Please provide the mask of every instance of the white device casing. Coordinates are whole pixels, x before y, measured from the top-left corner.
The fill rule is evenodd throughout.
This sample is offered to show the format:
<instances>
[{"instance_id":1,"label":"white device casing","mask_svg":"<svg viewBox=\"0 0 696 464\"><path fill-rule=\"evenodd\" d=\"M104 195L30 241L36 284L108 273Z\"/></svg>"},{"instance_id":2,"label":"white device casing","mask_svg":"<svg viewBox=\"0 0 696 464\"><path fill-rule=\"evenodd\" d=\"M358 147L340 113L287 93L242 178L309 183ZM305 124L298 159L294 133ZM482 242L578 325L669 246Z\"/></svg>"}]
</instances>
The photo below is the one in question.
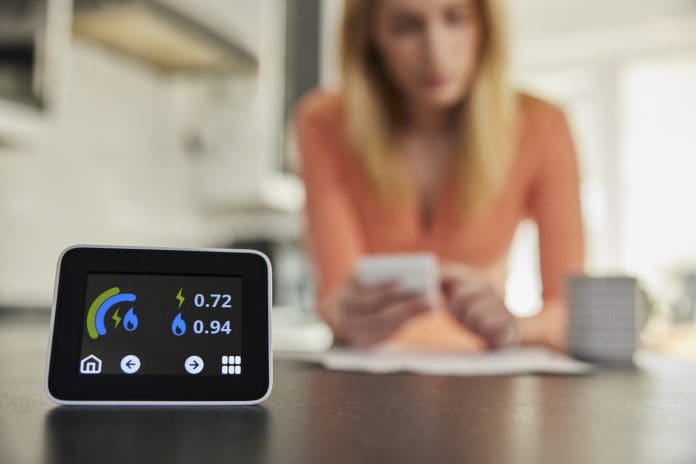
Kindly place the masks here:
<instances>
[{"instance_id":1,"label":"white device casing","mask_svg":"<svg viewBox=\"0 0 696 464\"><path fill-rule=\"evenodd\" d=\"M256 250L242 249L227 249L201 248L195 249L156 247L124 246L80 245L74 245L64 249L58 260L53 295L45 371L44 390L50 400L61 405L90 405L99 406L120 405L143 406L233 406L256 405L266 400L271 394L273 383L272 326L271 322L272 312L272 269L270 261L266 255ZM256 254L264 259L268 272L268 323L269 383L268 388L264 395L259 399L247 401L109 401L62 400L54 397L50 392L48 383L57 300L58 286L62 259L67 252L76 248L94 248L167 251L206 252L241 253Z\"/></svg>"}]
</instances>

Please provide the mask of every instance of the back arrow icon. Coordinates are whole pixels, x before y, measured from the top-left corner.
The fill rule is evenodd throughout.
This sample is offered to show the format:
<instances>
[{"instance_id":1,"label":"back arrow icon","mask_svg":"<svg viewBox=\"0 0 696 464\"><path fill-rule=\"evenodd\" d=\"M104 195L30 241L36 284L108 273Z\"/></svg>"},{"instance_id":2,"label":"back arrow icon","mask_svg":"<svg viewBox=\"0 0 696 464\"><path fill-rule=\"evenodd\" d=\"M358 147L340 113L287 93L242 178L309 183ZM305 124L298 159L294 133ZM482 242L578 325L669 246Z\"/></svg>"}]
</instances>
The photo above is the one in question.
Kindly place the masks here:
<instances>
[{"instance_id":1,"label":"back arrow icon","mask_svg":"<svg viewBox=\"0 0 696 464\"><path fill-rule=\"evenodd\" d=\"M140 368L141 364L139 358L135 355L126 355L121 359L120 366L122 371L127 374L133 374L137 372Z\"/></svg>"}]
</instances>

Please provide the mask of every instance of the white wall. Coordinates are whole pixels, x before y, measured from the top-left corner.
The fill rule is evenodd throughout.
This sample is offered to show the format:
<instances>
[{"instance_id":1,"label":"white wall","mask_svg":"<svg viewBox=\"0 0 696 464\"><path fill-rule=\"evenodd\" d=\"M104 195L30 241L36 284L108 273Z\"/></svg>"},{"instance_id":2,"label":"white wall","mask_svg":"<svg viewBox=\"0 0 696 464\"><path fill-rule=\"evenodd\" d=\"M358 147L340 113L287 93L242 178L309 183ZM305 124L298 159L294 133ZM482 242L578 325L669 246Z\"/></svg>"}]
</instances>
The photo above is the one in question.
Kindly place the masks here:
<instances>
[{"instance_id":1,"label":"white wall","mask_svg":"<svg viewBox=\"0 0 696 464\"><path fill-rule=\"evenodd\" d=\"M696 87L693 77L693 59L696 55L696 3L690 0L588 1L521 0L509 3L511 7L517 78L523 86L555 100L563 105L573 127L581 164L583 210L586 228L589 271L597 273L627 273L639 276L660 299L665 297L672 271L686 263L696 263L694 248L684 237L694 230L680 206L687 195L673 185L674 175L655 175L658 165L663 172L678 173L688 172L692 166L686 153L693 152L692 132L685 127L686 109ZM511 261L517 279L513 286L518 301L530 301L531 269L520 261ZM665 226L680 231L676 235L660 233ZM665 154L646 148L658 146L664 144Z\"/></svg>"},{"instance_id":2,"label":"white wall","mask_svg":"<svg viewBox=\"0 0 696 464\"><path fill-rule=\"evenodd\" d=\"M625 123L621 134L622 148L621 167L623 190L625 233L622 245L625 266L650 279L660 280L670 273L696 269L696 216L693 205L696 200L696 47L691 51L637 60L624 68L621 74L621 105Z\"/></svg>"},{"instance_id":3,"label":"white wall","mask_svg":"<svg viewBox=\"0 0 696 464\"><path fill-rule=\"evenodd\" d=\"M225 243L234 237L235 218L229 213L210 212L208 205L257 186L260 179L273 169L280 113L279 94L282 89L282 47L277 44L282 35L282 11L276 0L269 0L252 9L262 16L247 18L258 31L268 28L254 40L248 26L243 32L243 40L253 41L260 58L259 72L250 75L219 77L184 76L174 77L159 74L150 67L90 43L75 39L60 52L61 76L53 112L43 123L45 136L28 145L0 146L0 306L48 306L51 297L56 259L63 248L76 243L123 244L162 246L206 246ZM202 141L204 151L195 157L187 156L186 143L194 139Z\"/></svg>"},{"instance_id":4,"label":"white wall","mask_svg":"<svg viewBox=\"0 0 696 464\"><path fill-rule=\"evenodd\" d=\"M147 68L113 56L97 47L77 41L65 54L69 83L60 95L52 124L45 139L38 145L27 148L5 148L0 156L0 243L0 294L3 304L24 303L45 304L50 293L55 263L59 250L73 243L144 243L161 234L164 241L174 244L196 241L202 235L192 202L190 182L186 170L190 167L182 152L165 145L175 134L168 134L162 121L173 109L168 103L168 90L157 76Z\"/></svg>"}]
</instances>

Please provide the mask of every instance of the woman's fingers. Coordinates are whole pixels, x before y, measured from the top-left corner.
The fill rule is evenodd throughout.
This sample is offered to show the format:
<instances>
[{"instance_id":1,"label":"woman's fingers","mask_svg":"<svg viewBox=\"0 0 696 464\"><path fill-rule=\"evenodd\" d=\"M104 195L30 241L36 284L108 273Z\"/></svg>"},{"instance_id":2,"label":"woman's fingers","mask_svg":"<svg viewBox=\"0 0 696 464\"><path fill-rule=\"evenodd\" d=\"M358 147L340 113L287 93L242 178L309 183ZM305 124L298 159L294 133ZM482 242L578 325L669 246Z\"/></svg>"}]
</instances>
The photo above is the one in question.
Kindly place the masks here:
<instances>
[{"instance_id":1,"label":"woman's fingers","mask_svg":"<svg viewBox=\"0 0 696 464\"><path fill-rule=\"evenodd\" d=\"M375 286L364 286L353 276L344 282L343 286L338 291L333 308L333 321L336 331L342 339L356 346L365 347L371 346L384 340L397 330L407 320L430 309L430 305L422 295L405 290L396 282L390 282Z\"/></svg>"},{"instance_id":2,"label":"woman's fingers","mask_svg":"<svg viewBox=\"0 0 696 464\"><path fill-rule=\"evenodd\" d=\"M394 303L372 313L354 318L351 324L355 334L355 344L361 347L368 347L380 342L387 338L392 334L407 321L429 310L431 305L421 296L411 296L408 298Z\"/></svg>"},{"instance_id":3,"label":"woman's fingers","mask_svg":"<svg viewBox=\"0 0 696 464\"><path fill-rule=\"evenodd\" d=\"M489 346L494 348L516 342L516 319L510 314L501 298L479 272L464 266L452 266L443 270L443 291L447 300L450 310L462 325L486 340Z\"/></svg>"},{"instance_id":4,"label":"woman's fingers","mask_svg":"<svg viewBox=\"0 0 696 464\"><path fill-rule=\"evenodd\" d=\"M386 283L378 286L370 287L362 286L355 278L351 278L343 287L337 300L336 310L338 322L349 321L355 317L373 312L401 295L398 283Z\"/></svg>"},{"instance_id":5,"label":"woman's fingers","mask_svg":"<svg viewBox=\"0 0 696 464\"><path fill-rule=\"evenodd\" d=\"M466 314L471 308L474 303L481 300L482 296L485 296L489 288L488 284L484 281L480 280L472 280L470 281L460 282L450 293L449 299L451 308L461 317L466 317Z\"/></svg>"},{"instance_id":6,"label":"woman's fingers","mask_svg":"<svg viewBox=\"0 0 696 464\"><path fill-rule=\"evenodd\" d=\"M496 313L492 314L483 314L479 320L475 322L477 331L489 342L489 344L495 347L503 345L508 339L510 335L511 324L512 318L504 314Z\"/></svg>"},{"instance_id":7,"label":"woman's fingers","mask_svg":"<svg viewBox=\"0 0 696 464\"><path fill-rule=\"evenodd\" d=\"M337 321L346 339L358 347L367 347L372 346L386 339L407 321L430 309L430 305L423 296L403 289L397 282L391 282L375 286L363 286L357 279L353 278L345 284L339 306ZM516 320L507 310L502 300L480 272L466 266L454 265L442 267L441 272L443 294L451 311L461 324L485 339L491 347L498 347L509 343L515 339L516 327Z\"/></svg>"},{"instance_id":8,"label":"woman's fingers","mask_svg":"<svg viewBox=\"0 0 696 464\"><path fill-rule=\"evenodd\" d=\"M337 299L334 320L338 331L345 340L356 346L365 347L371 346L382 341L394 332L407 320L429 309L429 305L423 296L404 289L396 281L373 286L362 285L356 278L350 278L343 286Z\"/></svg>"},{"instance_id":9,"label":"woman's fingers","mask_svg":"<svg viewBox=\"0 0 696 464\"><path fill-rule=\"evenodd\" d=\"M462 324L485 339L492 348L494 348L515 343L517 338L516 319L505 310L494 307L487 302L481 302L473 305L466 310L464 317L459 319Z\"/></svg>"},{"instance_id":10,"label":"woman's fingers","mask_svg":"<svg viewBox=\"0 0 696 464\"><path fill-rule=\"evenodd\" d=\"M440 280L442 289L446 296L447 296L458 287L462 283L480 281L480 273L473 268L459 264L448 264L450 265L445 265L440 268Z\"/></svg>"},{"instance_id":11,"label":"woman's fingers","mask_svg":"<svg viewBox=\"0 0 696 464\"><path fill-rule=\"evenodd\" d=\"M367 292L358 296L352 309L356 315L368 315L379 311L385 307L392 305L402 300L403 300L413 296L411 294L402 290L394 289L386 289L381 291Z\"/></svg>"},{"instance_id":12,"label":"woman's fingers","mask_svg":"<svg viewBox=\"0 0 696 464\"><path fill-rule=\"evenodd\" d=\"M427 302L423 297L417 296L412 296L406 299L398 301L390 305L384 307L383 309L368 316L363 319L365 323L377 327L382 327L387 328L400 326L404 322L414 316L422 313L428 310L429 306Z\"/></svg>"},{"instance_id":13,"label":"woman's fingers","mask_svg":"<svg viewBox=\"0 0 696 464\"><path fill-rule=\"evenodd\" d=\"M366 315L378 312L382 309L407 300L414 298L414 292L402 289L398 283L390 283L375 287L363 288L358 292L350 309L355 315Z\"/></svg>"}]
</instances>

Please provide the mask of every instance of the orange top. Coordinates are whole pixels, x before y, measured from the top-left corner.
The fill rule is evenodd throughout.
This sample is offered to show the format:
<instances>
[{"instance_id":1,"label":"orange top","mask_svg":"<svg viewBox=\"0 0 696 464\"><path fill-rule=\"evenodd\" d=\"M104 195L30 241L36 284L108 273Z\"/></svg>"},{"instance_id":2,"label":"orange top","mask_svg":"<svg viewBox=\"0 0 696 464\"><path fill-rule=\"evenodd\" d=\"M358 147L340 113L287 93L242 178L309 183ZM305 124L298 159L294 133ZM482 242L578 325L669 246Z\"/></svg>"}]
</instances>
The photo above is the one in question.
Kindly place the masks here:
<instances>
[{"instance_id":1,"label":"orange top","mask_svg":"<svg viewBox=\"0 0 696 464\"><path fill-rule=\"evenodd\" d=\"M516 148L508 178L489 211L473 220L456 212L453 194L456 186L453 178L444 185L430 227L423 227L417 204L408 201L400 207L387 210L374 197L366 174L359 159L351 149L345 130L342 100L339 94L318 90L307 95L298 107L295 120L306 194L307 238L315 269L319 315L331 325L327 315L327 301L338 287L352 272L357 258L363 254L434 251L442 262L460 262L477 268L489 274L495 287L503 294L506 259L516 229L521 220L531 217L538 224L544 305L539 315L524 320L526 332L533 334L529 342L561 347L565 345L565 308L563 302L563 283L565 273L582 270L584 250L579 195L579 178L574 147L565 117L559 109L541 100L523 94L519 99L519 118ZM394 343L425 348L456 350L480 350L486 347L481 339L458 324L450 314L442 307L406 322L389 340Z\"/></svg>"}]
</instances>

